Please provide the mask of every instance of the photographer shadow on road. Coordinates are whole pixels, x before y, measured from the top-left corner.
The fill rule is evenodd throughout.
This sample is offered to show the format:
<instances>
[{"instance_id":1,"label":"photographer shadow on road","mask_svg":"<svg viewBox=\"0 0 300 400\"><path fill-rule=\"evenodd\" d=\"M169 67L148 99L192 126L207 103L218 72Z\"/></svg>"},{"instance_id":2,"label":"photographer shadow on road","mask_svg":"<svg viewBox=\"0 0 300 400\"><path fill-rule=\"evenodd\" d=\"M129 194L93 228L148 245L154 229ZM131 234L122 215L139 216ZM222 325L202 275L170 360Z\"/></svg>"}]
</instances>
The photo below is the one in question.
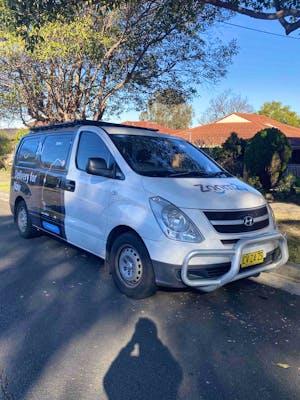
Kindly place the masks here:
<instances>
[{"instance_id":1,"label":"photographer shadow on road","mask_svg":"<svg viewBox=\"0 0 300 400\"><path fill-rule=\"evenodd\" d=\"M135 399L136 400L151 400L155 399L174 400L176 399L183 375L181 368L168 349L157 336L157 328L153 321L147 318L140 318L136 324L135 331L131 339L114 360L104 378L104 387L109 400Z\"/></svg>"}]
</instances>

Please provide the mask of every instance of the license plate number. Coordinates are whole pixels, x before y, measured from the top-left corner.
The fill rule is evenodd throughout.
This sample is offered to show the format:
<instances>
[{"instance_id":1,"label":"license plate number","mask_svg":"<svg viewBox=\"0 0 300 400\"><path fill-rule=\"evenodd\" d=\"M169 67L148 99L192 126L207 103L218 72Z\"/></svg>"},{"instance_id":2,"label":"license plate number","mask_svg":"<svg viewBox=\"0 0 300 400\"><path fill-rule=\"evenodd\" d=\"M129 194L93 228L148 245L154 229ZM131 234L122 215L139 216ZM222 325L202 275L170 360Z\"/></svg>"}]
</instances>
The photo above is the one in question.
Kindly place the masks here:
<instances>
[{"instance_id":1,"label":"license plate number","mask_svg":"<svg viewBox=\"0 0 300 400\"><path fill-rule=\"evenodd\" d=\"M241 268L245 268L251 266L262 263L264 260L264 252L263 250L259 250L259 251L248 253L243 255L242 257Z\"/></svg>"}]
</instances>

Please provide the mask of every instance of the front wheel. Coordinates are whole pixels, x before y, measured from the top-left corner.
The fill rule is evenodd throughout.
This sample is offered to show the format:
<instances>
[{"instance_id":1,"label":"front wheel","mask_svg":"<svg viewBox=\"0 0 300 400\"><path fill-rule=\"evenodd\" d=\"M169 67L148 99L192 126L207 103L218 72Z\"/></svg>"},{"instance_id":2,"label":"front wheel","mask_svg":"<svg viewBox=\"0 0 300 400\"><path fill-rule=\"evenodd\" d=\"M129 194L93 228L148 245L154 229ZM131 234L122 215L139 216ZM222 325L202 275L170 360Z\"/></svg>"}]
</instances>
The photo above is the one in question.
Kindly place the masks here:
<instances>
[{"instance_id":1,"label":"front wheel","mask_svg":"<svg viewBox=\"0 0 300 400\"><path fill-rule=\"evenodd\" d=\"M34 237L38 235L38 231L32 225L31 219L26 205L24 201L23 200L18 203L16 210L16 220L19 233L23 238L30 238Z\"/></svg>"},{"instance_id":2,"label":"front wheel","mask_svg":"<svg viewBox=\"0 0 300 400\"><path fill-rule=\"evenodd\" d=\"M110 264L112 271L112 275L115 283L121 292L132 298L139 299L148 297L154 294L156 290L155 277L151 260L147 250L144 244L138 236L131 232L127 232L118 237L113 244L110 254Z\"/></svg>"}]
</instances>

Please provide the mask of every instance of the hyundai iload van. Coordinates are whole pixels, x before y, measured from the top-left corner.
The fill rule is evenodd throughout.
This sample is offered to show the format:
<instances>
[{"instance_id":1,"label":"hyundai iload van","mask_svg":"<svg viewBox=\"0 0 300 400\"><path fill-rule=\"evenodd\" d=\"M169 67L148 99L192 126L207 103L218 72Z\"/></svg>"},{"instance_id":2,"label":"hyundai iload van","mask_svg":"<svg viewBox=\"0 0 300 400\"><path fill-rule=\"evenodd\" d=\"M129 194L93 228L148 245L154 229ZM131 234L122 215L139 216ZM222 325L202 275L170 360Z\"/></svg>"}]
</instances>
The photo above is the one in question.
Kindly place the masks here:
<instances>
[{"instance_id":1,"label":"hyundai iload van","mask_svg":"<svg viewBox=\"0 0 300 400\"><path fill-rule=\"evenodd\" d=\"M262 195L253 188L231 175L196 147L180 138L161 134L156 131L122 125L84 120L33 129L20 142L16 151L12 173L10 204L21 236L27 238L34 236L39 230L47 232L104 259L118 288L129 297L140 298L153 294L158 286L181 287L189 286L205 291L211 291L231 281L256 275L283 265L288 259L288 251L285 237L277 230L272 212Z\"/></svg>"}]
</instances>

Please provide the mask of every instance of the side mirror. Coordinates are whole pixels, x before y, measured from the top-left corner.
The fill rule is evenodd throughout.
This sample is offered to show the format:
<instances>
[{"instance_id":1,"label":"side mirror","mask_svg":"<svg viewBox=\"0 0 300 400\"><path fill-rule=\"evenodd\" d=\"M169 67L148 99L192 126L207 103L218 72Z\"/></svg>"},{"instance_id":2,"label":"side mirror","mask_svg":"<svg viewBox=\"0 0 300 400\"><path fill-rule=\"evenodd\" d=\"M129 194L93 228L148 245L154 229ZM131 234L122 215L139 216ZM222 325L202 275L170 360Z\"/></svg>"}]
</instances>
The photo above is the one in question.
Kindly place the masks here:
<instances>
[{"instance_id":1,"label":"side mirror","mask_svg":"<svg viewBox=\"0 0 300 400\"><path fill-rule=\"evenodd\" d=\"M102 158L89 158L88 160L88 164L86 168L86 172L93 175L101 176L109 178L112 178L114 175L114 169L109 169L107 166L106 161Z\"/></svg>"}]
</instances>

